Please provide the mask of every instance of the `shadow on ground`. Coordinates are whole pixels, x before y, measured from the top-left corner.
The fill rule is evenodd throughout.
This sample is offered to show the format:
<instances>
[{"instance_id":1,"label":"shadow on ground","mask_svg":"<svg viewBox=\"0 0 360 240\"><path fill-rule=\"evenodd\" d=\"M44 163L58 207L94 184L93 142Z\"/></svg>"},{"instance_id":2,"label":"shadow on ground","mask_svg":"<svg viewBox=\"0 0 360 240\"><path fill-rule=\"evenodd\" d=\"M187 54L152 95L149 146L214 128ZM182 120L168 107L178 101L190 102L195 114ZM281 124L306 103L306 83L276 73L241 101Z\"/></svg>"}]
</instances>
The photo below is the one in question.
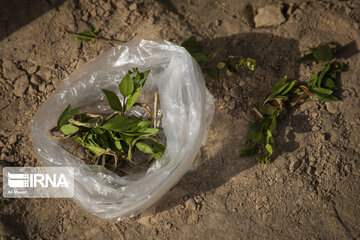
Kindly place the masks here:
<instances>
[{"instance_id":1,"label":"shadow on ground","mask_svg":"<svg viewBox=\"0 0 360 240\"><path fill-rule=\"evenodd\" d=\"M56 9L63 4L66 0L0 0L0 41L19 29L25 25L26 25L42 15L48 11L55 8Z\"/></svg>"},{"instance_id":2,"label":"shadow on ground","mask_svg":"<svg viewBox=\"0 0 360 240\"><path fill-rule=\"evenodd\" d=\"M202 150L202 154L200 165L197 170L184 176L180 183L176 186L153 207L152 213L165 211L183 203L183 198L200 195L213 190L228 182L232 178L238 174L252 167L257 163L255 158L240 158L238 154L244 141L249 122L242 118L240 113L245 107L260 103L261 99L256 100L248 95L251 91L266 92L272 84L285 75L291 80L297 79L299 72L298 66L295 62L300 56L298 43L296 40L279 37L270 34L254 33L245 33L231 36L214 39L204 39L200 44L205 52L218 52L219 59L230 55L255 58L257 62L257 67L254 73L241 73L237 79L227 77L223 80L230 86L239 85L240 81L245 81L245 84L240 84L244 94L237 102L236 107L230 114L217 109L212 123L208 141ZM278 153L275 157L284 152L293 152L298 148L299 144L295 142L295 138L290 138L295 133L287 133L291 136L277 149ZM227 94L223 88L217 84L210 84L209 90L214 93L220 91L220 94L214 94L217 101L221 100L223 94ZM302 121L304 126L304 131L308 131L308 122L307 118L303 116L299 116L297 120ZM279 129L279 135L285 135L285 128ZM288 125L289 121L285 119L283 124ZM278 141L282 142L283 137ZM146 213L141 216L148 216Z\"/></svg>"}]
</instances>

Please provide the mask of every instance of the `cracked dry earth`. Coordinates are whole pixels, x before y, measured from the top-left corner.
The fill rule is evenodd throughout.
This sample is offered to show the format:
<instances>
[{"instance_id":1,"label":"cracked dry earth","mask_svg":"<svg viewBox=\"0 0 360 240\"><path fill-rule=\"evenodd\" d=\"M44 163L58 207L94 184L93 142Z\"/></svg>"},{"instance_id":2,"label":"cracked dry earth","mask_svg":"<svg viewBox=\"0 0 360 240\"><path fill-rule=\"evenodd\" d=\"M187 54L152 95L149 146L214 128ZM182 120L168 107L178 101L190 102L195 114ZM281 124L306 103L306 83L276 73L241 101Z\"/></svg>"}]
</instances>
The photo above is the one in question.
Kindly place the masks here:
<instances>
[{"instance_id":1,"label":"cracked dry earth","mask_svg":"<svg viewBox=\"0 0 360 240\"><path fill-rule=\"evenodd\" d=\"M254 72L245 71L234 77L227 77L222 84L207 78L207 86L216 98L216 111L207 143L202 150L202 157L197 170L188 174L159 202L137 217L116 223L94 217L78 206L70 199L1 199L0 214L0 239L360 239L359 215L360 211L360 105L359 97L360 55L356 53L360 38L359 30L360 6L358 1L350 1L230 0L226 1L194 0L182 1L170 0L126 1L44 0L22 1L0 0L0 166L42 166L35 157L29 131L30 121L41 103L58 87L66 76L108 48L104 45L81 43L68 35L90 29L101 29L100 37L125 41L142 38L165 39L178 43L192 35L198 38L204 52L217 52L219 56L232 55L255 58L259 64ZM270 165L259 165L254 158L238 158L248 126L254 118L251 108L260 102L271 85L282 76L304 81L320 67L316 65L296 65L295 61L310 47L323 42L332 42L347 46L339 60L348 63L348 71L341 74L339 81L340 89L335 93L340 101L332 103L306 103L295 108L281 121L276 138L276 149ZM257 16L267 6L273 6L270 15Z\"/></svg>"}]
</instances>

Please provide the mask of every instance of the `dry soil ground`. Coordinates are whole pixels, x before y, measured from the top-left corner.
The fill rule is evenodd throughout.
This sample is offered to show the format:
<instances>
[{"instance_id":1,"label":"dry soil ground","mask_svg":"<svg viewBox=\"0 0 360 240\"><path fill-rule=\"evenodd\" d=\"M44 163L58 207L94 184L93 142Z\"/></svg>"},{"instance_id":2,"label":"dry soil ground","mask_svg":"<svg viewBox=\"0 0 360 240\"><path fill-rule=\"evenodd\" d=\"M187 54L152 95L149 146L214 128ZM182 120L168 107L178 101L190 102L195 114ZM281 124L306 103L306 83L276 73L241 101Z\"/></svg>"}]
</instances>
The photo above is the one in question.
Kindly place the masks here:
<instances>
[{"instance_id":1,"label":"dry soil ground","mask_svg":"<svg viewBox=\"0 0 360 240\"><path fill-rule=\"evenodd\" d=\"M165 39L179 43L193 34L198 38L205 52L216 52L220 55L235 55L255 58L259 64L254 72L243 71L239 76L227 78L222 85L207 79L207 86L216 98L216 112L207 144L202 150L202 156L198 170L189 174L158 203L136 218L114 223L94 217L76 205L72 200L46 199L1 199L0 216L0 239L360 239L359 215L360 211L360 106L359 95L360 55L356 53L359 40L360 1L326 1L228 0L148 1L44 0L22 1L0 0L0 166L37 166L29 131L30 121L41 103L60 85L62 80L80 66L103 52L108 47L80 43L67 34L99 27L102 37L124 41L142 38ZM269 165L258 164L254 158L239 158L238 153L243 143L247 128L254 116L250 108L261 101L272 83L284 75L304 82L318 66L299 66L294 62L310 46L329 41L347 46L340 59L348 64L349 70L340 76L340 90L336 93L340 100L331 104L307 103L295 108L283 119L276 137L276 153ZM279 10L273 18L279 20L268 27L257 27L253 21L260 7L275 5Z\"/></svg>"}]
</instances>

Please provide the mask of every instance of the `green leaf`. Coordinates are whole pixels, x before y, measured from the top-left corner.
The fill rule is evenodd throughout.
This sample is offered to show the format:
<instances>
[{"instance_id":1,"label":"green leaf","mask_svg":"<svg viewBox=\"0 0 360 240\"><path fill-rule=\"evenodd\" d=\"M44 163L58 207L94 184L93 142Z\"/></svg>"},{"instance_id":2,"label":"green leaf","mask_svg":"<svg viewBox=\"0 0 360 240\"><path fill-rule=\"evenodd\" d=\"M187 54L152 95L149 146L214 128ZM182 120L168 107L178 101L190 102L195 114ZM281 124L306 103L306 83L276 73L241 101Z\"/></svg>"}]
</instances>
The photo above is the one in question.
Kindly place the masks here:
<instances>
[{"instance_id":1,"label":"green leaf","mask_svg":"<svg viewBox=\"0 0 360 240\"><path fill-rule=\"evenodd\" d=\"M217 80L217 73L219 69L211 68L203 68L202 70L205 74L209 75L207 76L214 80Z\"/></svg>"},{"instance_id":2,"label":"green leaf","mask_svg":"<svg viewBox=\"0 0 360 240\"><path fill-rule=\"evenodd\" d=\"M246 60L246 64L249 70L250 69L252 71L256 70L255 69L256 64L256 60L254 59L249 58Z\"/></svg>"},{"instance_id":3,"label":"green leaf","mask_svg":"<svg viewBox=\"0 0 360 240\"><path fill-rule=\"evenodd\" d=\"M271 98L275 96L284 90L288 85L288 83L286 83L287 79L287 76L284 76L283 78L278 81L278 82L274 84L271 90L271 92L267 97L267 98Z\"/></svg>"},{"instance_id":4,"label":"green leaf","mask_svg":"<svg viewBox=\"0 0 360 240\"><path fill-rule=\"evenodd\" d=\"M89 37L96 37L96 36L92 31L88 30L85 31L80 33L79 34L79 35Z\"/></svg>"},{"instance_id":5,"label":"green leaf","mask_svg":"<svg viewBox=\"0 0 360 240\"><path fill-rule=\"evenodd\" d=\"M273 92L281 88L286 84L287 80L287 76L285 76L282 78L276 83L272 86L271 92Z\"/></svg>"},{"instance_id":6,"label":"green leaf","mask_svg":"<svg viewBox=\"0 0 360 240\"><path fill-rule=\"evenodd\" d=\"M226 65L227 71L231 72L232 73L237 73L237 69L236 68L230 61L229 59L227 62L226 60Z\"/></svg>"},{"instance_id":7,"label":"green leaf","mask_svg":"<svg viewBox=\"0 0 360 240\"><path fill-rule=\"evenodd\" d=\"M164 153L165 152L158 152L154 154L154 158L157 160L163 157Z\"/></svg>"},{"instance_id":8,"label":"green leaf","mask_svg":"<svg viewBox=\"0 0 360 240\"><path fill-rule=\"evenodd\" d=\"M270 144L266 144L265 146L266 152L267 150L268 155L272 155L273 152L272 147Z\"/></svg>"},{"instance_id":9,"label":"green leaf","mask_svg":"<svg viewBox=\"0 0 360 240\"><path fill-rule=\"evenodd\" d=\"M221 61L217 64L217 68L220 69L224 68L225 67L225 63Z\"/></svg>"},{"instance_id":10,"label":"green leaf","mask_svg":"<svg viewBox=\"0 0 360 240\"><path fill-rule=\"evenodd\" d=\"M233 73L227 68L226 69L226 73L228 76L232 76Z\"/></svg>"},{"instance_id":11,"label":"green leaf","mask_svg":"<svg viewBox=\"0 0 360 240\"><path fill-rule=\"evenodd\" d=\"M201 53L194 53L192 54L193 58L197 61L195 62L202 63L206 63L208 60L208 58L205 54Z\"/></svg>"},{"instance_id":12,"label":"green leaf","mask_svg":"<svg viewBox=\"0 0 360 240\"><path fill-rule=\"evenodd\" d=\"M96 36L95 30L94 32L87 30L83 32L78 34L78 35L85 36L83 37L76 37L74 38L82 42L86 42L90 41L91 43L95 43L96 41L96 39L83 38L86 37L90 37L95 38Z\"/></svg>"},{"instance_id":13,"label":"green leaf","mask_svg":"<svg viewBox=\"0 0 360 240\"><path fill-rule=\"evenodd\" d=\"M277 108L276 107L269 104L265 104L260 108L260 112L263 114L269 115L272 116L277 110Z\"/></svg>"},{"instance_id":14,"label":"green leaf","mask_svg":"<svg viewBox=\"0 0 360 240\"><path fill-rule=\"evenodd\" d=\"M311 88L315 87L318 80L318 73L315 73L308 81L308 86Z\"/></svg>"},{"instance_id":15,"label":"green leaf","mask_svg":"<svg viewBox=\"0 0 360 240\"><path fill-rule=\"evenodd\" d=\"M245 146L247 147L239 152L240 157L244 156L248 156L250 157L255 155L257 148L257 144L253 144L249 146Z\"/></svg>"},{"instance_id":16,"label":"green leaf","mask_svg":"<svg viewBox=\"0 0 360 240\"><path fill-rule=\"evenodd\" d=\"M141 136L148 137L156 135L160 130L156 128L145 128L147 129L140 131L142 132L128 132L130 131L123 132L123 134L129 136L134 137Z\"/></svg>"},{"instance_id":17,"label":"green leaf","mask_svg":"<svg viewBox=\"0 0 360 240\"><path fill-rule=\"evenodd\" d=\"M144 143L140 142L136 143L136 148L145 153L152 154L153 152L152 148L148 145Z\"/></svg>"},{"instance_id":18,"label":"green leaf","mask_svg":"<svg viewBox=\"0 0 360 240\"><path fill-rule=\"evenodd\" d=\"M215 59L216 55L216 53L212 53L208 54L207 58L208 56L208 61L211 61Z\"/></svg>"},{"instance_id":19,"label":"green leaf","mask_svg":"<svg viewBox=\"0 0 360 240\"><path fill-rule=\"evenodd\" d=\"M287 88L284 88L286 89L282 91L281 94L284 95L290 91L291 91L294 86L295 86L296 82L296 80L293 81L289 84Z\"/></svg>"},{"instance_id":20,"label":"green leaf","mask_svg":"<svg viewBox=\"0 0 360 240\"><path fill-rule=\"evenodd\" d=\"M131 119L127 117L122 115L123 116L116 116L112 118L105 122L106 123L100 127L111 131L122 132L128 130L131 128L141 120L137 119Z\"/></svg>"},{"instance_id":21,"label":"green leaf","mask_svg":"<svg viewBox=\"0 0 360 240\"><path fill-rule=\"evenodd\" d=\"M326 78L324 81L324 84L323 84L325 88L331 89L332 90L336 90L338 89L333 79L329 77L330 78Z\"/></svg>"},{"instance_id":22,"label":"green leaf","mask_svg":"<svg viewBox=\"0 0 360 240\"><path fill-rule=\"evenodd\" d=\"M332 90L324 88L315 87L311 89L312 92L317 94L323 97L326 97L332 94L333 92Z\"/></svg>"},{"instance_id":23,"label":"green leaf","mask_svg":"<svg viewBox=\"0 0 360 240\"><path fill-rule=\"evenodd\" d=\"M267 144L271 144L270 145L274 144L274 139L271 131L269 130L267 130Z\"/></svg>"},{"instance_id":24,"label":"green leaf","mask_svg":"<svg viewBox=\"0 0 360 240\"><path fill-rule=\"evenodd\" d=\"M160 130L156 128L149 128L145 129L145 130L141 132L143 136L152 136L158 134Z\"/></svg>"},{"instance_id":25,"label":"green leaf","mask_svg":"<svg viewBox=\"0 0 360 240\"><path fill-rule=\"evenodd\" d=\"M75 39L81 42L85 42L90 41L90 39L81 37L75 37Z\"/></svg>"},{"instance_id":26,"label":"green leaf","mask_svg":"<svg viewBox=\"0 0 360 240\"><path fill-rule=\"evenodd\" d=\"M108 102L110 106L114 111L118 111L120 112L122 111L122 107L120 101L118 97L114 92L104 89L102 89L103 92L106 97Z\"/></svg>"},{"instance_id":27,"label":"green leaf","mask_svg":"<svg viewBox=\"0 0 360 240\"><path fill-rule=\"evenodd\" d=\"M121 143L119 140L113 140L113 142L112 140L110 144L112 147L112 149L118 152L122 152L121 153L125 151L123 149Z\"/></svg>"},{"instance_id":28,"label":"green leaf","mask_svg":"<svg viewBox=\"0 0 360 240\"><path fill-rule=\"evenodd\" d=\"M138 86L140 87L136 88L134 92L129 96L127 100L126 107L125 111L126 111L130 110L132 106L136 103L136 101L140 95L142 90L142 86Z\"/></svg>"},{"instance_id":29,"label":"green leaf","mask_svg":"<svg viewBox=\"0 0 360 240\"><path fill-rule=\"evenodd\" d=\"M262 139L263 135L262 131L262 127L259 120L258 120L251 124L251 125L249 129L248 130L246 138L247 140L251 140L255 143L259 142Z\"/></svg>"},{"instance_id":30,"label":"green leaf","mask_svg":"<svg viewBox=\"0 0 360 240\"><path fill-rule=\"evenodd\" d=\"M121 133L120 135L122 140L128 145L132 145L131 144L134 139L135 138L131 136L127 136L127 135Z\"/></svg>"},{"instance_id":31,"label":"green leaf","mask_svg":"<svg viewBox=\"0 0 360 240\"><path fill-rule=\"evenodd\" d=\"M140 80L141 76L140 71L139 73L138 68L133 68L134 77L133 78L133 82L136 84L138 84Z\"/></svg>"},{"instance_id":32,"label":"green leaf","mask_svg":"<svg viewBox=\"0 0 360 240\"><path fill-rule=\"evenodd\" d=\"M140 74L140 80L138 84L141 86L143 86L145 83L149 75L151 70L146 70L148 71L145 71L141 73Z\"/></svg>"},{"instance_id":33,"label":"green leaf","mask_svg":"<svg viewBox=\"0 0 360 240\"><path fill-rule=\"evenodd\" d=\"M198 46L196 39L194 36L191 36L191 37L182 42L181 46L183 47L191 54L195 52L197 50Z\"/></svg>"},{"instance_id":34,"label":"green leaf","mask_svg":"<svg viewBox=\"0 0 360 240\"><path fill-rule=\"evenodd\" d=\"M237 66L242 68L243 70L246 64L244 59L242 58L240 58L237 64Z\"/></svg>"},{"instance_id":35,"label":"green leaf","mask_svg":"<svg viewBox=\"0 0 360 240\"><path fill-rule=\"evenodd\" d=\"M323 68L318 78L317 82L317 86L320 87L321 87L321 84L322 80L324 77L328 72L330 68L330 64L328 61L327 63L323 65Z\"/></svg>"},{"instance_id":36,"label":"green leaf","mask_svg":"<svg viewBox=\"0 0 360 240\"><path fill-rule=\"evenodd\" d=\"M77 108L71 109L71 104L69 104L66 108L61 114L58 119L57 124L57 128L60 129L63 125L67 124L70 119L72 118L78 113L79 109L80 108Z\"/></svg>"},{"instance_id":37,"label":"green leaf","mask_svg":"<svg viewBox=\"0 0 360 240\"><path fill-rule=\"evenodd\" d=\"M119 85L119 89L121 94L126 97L133 93L134 89L134 84L132 79L129 75L125 75L122 80L120 84Z\"/></svg>"},{"instance_id":38,"label":"green leaf","mask_svg":"<svg viewBox=\"0 0 360 240\"><path fill-rule=\"evenodd\" d=\"M314 57L317 61L331 61L333 58L333 53L331 47L330 48L329 44L325 44L327 45L322 45L314 49L311 49L312 52Z\"/></svg>"},{"instance_id":39,"label":"green leaf","mask_svg":"<svg viewBox=\"0 0 360 240\"><path fill-rule=\"evenodd\" d=\"M79 131L79 128L78 127L71 124L68 124L61 126L60 131L65 135L70 135L74 134Z\"/></svg>"},{"instance_id":40,"label":"green leaf","mask_svg":"<svg viewBox=\"0 0 360 240\"><path fill-rule=\"evenodd\" d=\"M87 143L83 145L86 148L90 150L90 151L96 155L98 154L102 154L102 153L106 152L106 150L98 146L91 142L89 143Z\"/></svg>"},{"instance_id":41,"label":"green leaf","mask_svg":"<svg viewBox=\"0 0 360 240\"><path fill-rule=\"evenodd\" d=\"M145 130L149 127L148 126L153 122L149 120L145 120L138 123L138 124L128 131L131 132L138 132L138 131L140 132Z\"/></svg>"},{"instance_id":42,"label":"green leaf","mask_svg":"<svg viewBox=\"0 0 360 240\"><path fill-rule=\"evenodd\" d=\"M271 124L269 128L271 132L271 133L275 133L277 125L276 118L277 117L273 117L271 121Z\"/></svg>"},{"instance_id":43,"label":"green leaf","mask_svg":"<svg viewBox=\"0 0 360 240\"><path fill-rule=\"evenodd\" d=\"M152 142L153 151L156 153L160 152L164 152L166 148L167 147L163 144L159 142L154 142L153 144Z\"/></svg>"},{"instance_id":44,"label":"green leaf","mask_svg":"<svg viewBox=\"0 0 360 240\"><path fill-rule=\"evenodd\" d=\"M313 53L309 53L311 54L308 54L304 56L298 60L297 61L298 64L306 62L312 62L316 61L315 56L314 58Z\"/></svg>"},{"instance_id":45,"label":"green leaf","mask_svg":"<svg viewBox=\"0 0 360 240\"><path fill-rule=\"evenodd\" d=\"M322 102L331 102L339 100L334 96L327 96L325 97L321 95L315 94L314 94L319 101Z\"/></svg>"},{"instance_id":46,"label":"green leaf","mask_svg":"<svg viewBox=\"0 0 360 240\"><path fill-rule=\"evenodd\" d=\"M301 91L300 88L296 88L293 92L293 93L297 93Z\"/></svg>"},{"instance_id":47,"label":"green leaf","mask_svg":"<svg viewBox=\"0 0 360 240\"><path fill-rule=\"evenodd\" d=\"M258 161L261 163L268 164L269 163L268 159L268 155L264 154L266 155L262 155L258 157Z\"/></svg>"}]
</instances>

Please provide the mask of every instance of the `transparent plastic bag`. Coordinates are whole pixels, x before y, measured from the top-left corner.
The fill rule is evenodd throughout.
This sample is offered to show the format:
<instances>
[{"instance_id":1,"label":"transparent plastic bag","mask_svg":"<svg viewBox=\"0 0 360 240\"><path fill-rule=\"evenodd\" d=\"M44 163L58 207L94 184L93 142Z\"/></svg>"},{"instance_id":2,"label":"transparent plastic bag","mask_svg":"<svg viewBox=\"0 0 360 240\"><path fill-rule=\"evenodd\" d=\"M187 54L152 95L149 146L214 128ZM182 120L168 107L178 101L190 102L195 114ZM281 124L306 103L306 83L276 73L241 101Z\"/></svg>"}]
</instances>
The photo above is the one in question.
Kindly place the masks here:
<instances>
[{"instance_id":1,"label":"transparent plastic bag","mask_svg":"<svg viewBox=\"0 0 360 240\"><path fill-rule=\"evenodd\" d=\"M63 81L62 86L53 93L40 108L32 121L31 129L34 148L39 160L46 166L65 166L74 168L75 175L74 200L89 212L102 218L119 220L137 215L160 199L174 186L189 169L193 168L193 163L199 152L201 145L205 143L209 127L212 120L214 109L214 101L213 97L206 88L201 69L187 51L182 47L167 41L138 40L112 48L81 67ZM102 87L117 92L118 84L127 71L135 66L141 71L152 69L138 101L151 105L154 91L158 91L161 108L163 115L161 125L165 134L167 147L163 158L156 161L147 170L131 175L120 177L102 166L86 165L83 161L62 148L57 140L52 139L48 130L55 126L60 114L69 103L74 107L80 107L80 112L105 112L110 109L101 91Z\"/></svg>"}]
</instances>

